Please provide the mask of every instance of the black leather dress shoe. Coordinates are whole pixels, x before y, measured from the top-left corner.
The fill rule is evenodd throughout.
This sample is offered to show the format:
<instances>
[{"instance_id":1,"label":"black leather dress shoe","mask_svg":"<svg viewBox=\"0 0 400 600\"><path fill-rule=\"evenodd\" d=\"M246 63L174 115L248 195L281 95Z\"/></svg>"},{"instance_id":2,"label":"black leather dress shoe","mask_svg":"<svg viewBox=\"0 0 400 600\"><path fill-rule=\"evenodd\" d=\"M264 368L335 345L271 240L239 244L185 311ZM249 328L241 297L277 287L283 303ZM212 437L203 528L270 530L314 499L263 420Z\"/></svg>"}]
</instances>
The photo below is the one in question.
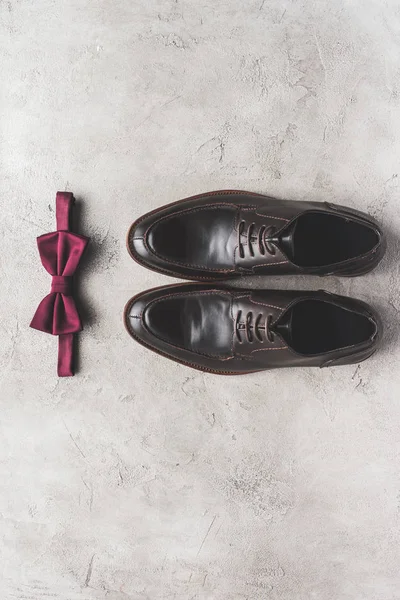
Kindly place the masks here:
<instances>
[{"instance_id":1,"label":"black leather dress shoe","mask_svg":"<svg viewBox=\"0 0 400 600\"><path fill-rule=\"evenodd\" d=\"M136 341L161 355L196 369L219 374L243 374L277 367L342 365L360 362L372 355L381 336L381 327L379 319L369 306L357 300L324 292L262 291L219 288L211 285L187 283L179 285L165 286L146 291L132 298L126 306L124 317L127 330Z\"/></svg>"},{"instance_id":2,"label":"black leather dress shoe","mask_svg":"<svg viewBox=\"0 0 400 600\"><path fill-rule=\"evenodd\" d=\"M219 191L196 196L162 207L139 218L129 229L127 244L131 256L142 265L165 274L188 279L213 280L243 275L305 274L355 276L366 273L376 266L384 254L385 246L382 232L372 217L349 208L327 203L279 200L258 194L235 191Z\"/></svg>"}]
</instances>

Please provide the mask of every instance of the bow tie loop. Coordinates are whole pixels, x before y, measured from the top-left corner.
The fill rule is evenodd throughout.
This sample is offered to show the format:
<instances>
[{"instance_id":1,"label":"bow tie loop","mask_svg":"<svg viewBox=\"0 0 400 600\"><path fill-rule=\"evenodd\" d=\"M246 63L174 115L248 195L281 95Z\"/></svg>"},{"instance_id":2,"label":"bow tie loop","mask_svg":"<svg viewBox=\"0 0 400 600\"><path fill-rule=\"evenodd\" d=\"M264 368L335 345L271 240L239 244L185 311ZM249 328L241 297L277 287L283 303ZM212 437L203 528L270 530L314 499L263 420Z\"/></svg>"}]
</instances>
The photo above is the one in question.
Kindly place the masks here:
<instances>
[{"instance_id":1,"label":"bow tie loop","mask_svg":"<svg viewBox=\"0 0 400 600\"><path fill-rule=\"evenodd\" d=\"M52 275L51 293L58 293L63 294L67 296L72 296L72 276L68 276L60 275L62 276Z\"/></svg>"}]
</instances>

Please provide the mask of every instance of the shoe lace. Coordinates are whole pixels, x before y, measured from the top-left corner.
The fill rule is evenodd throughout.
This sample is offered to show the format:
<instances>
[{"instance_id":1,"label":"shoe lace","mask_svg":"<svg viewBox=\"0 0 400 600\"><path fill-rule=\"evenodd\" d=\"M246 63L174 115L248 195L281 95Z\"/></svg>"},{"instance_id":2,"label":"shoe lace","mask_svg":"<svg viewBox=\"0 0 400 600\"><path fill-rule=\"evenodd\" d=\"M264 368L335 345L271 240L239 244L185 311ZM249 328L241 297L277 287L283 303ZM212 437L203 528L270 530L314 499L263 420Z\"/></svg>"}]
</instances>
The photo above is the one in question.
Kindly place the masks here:
<instances>
[{"instance_id":1,"label":"shoe lace","mask_svg":"<svg viewBox=\"0 0 400 600\"><path fill-rule=\"evenodd\" d=\"M265 255L267 251L271 255L276 255L276 249L272 242L266 238L273 236L277 229L273 226L262 225L259 229L257 234L255 222L248 225L247 232L245 231L246 227L246 222L242 220L239 224L238 233L238 240L239 254L241 258L245 257L244 245L241 238L246 235L247 243L251 257L255 257L254 244L258 243L258 248L261 255Z\"/></svg>"},{"instance_id":2,"label":"shoe lace","mask_svg":"<svg viewBox=\"0 0 400 600\"><path fill-rule=\"evenodd\" d=\"M275 337L271 329L273 315L269 315L265 318L261 312L254 320L252 311L247 312L244 323L241 323L242 311L238 310L235 321L235 332L239 343L243 343L242 333L244 330L248 342L251 343L258 341L262 343L268 339L273 344ZM265 333L265 339L263 339L261 331Z\"/></svg>"}]
</instances>

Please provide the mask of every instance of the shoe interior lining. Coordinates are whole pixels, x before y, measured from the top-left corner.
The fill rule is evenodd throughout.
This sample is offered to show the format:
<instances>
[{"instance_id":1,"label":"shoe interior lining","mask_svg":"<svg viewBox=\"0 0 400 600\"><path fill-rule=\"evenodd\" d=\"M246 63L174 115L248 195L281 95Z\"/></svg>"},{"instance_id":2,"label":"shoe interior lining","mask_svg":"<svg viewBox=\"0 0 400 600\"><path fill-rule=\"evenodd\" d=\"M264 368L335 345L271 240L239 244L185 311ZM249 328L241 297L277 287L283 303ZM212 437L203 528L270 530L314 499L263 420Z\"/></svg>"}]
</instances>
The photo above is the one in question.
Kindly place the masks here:
<instances>
[{"instance_id":1,"label":"shoe interior lining","mask_svg":"<svg viewBox=\"0 0 400 600\"><path fill-rule=\"evenodd\" d=\"M296 352L306 355L314 355L358 344L368 340L375 333L375 325L368 317L349 311L330 303L318 300L305 300L297 303L290 309L292 311L290 331L282 334L286 341Z\"/></svg>"},{"instance_id":2,"label":"shoe interior lining","mask_svg":"<svg viewBox=\"0 0 400 600\"><path fill-rule=\"evenodd\" d=\"M339 216L315 212L310 212L300 216L297 220L293 236L293 254L292 259L294 263L300 266L309 267L328 265L337 263L363 255L374 248L379 241L377 233L370 227Z\"/></svg>"}]
</instances>

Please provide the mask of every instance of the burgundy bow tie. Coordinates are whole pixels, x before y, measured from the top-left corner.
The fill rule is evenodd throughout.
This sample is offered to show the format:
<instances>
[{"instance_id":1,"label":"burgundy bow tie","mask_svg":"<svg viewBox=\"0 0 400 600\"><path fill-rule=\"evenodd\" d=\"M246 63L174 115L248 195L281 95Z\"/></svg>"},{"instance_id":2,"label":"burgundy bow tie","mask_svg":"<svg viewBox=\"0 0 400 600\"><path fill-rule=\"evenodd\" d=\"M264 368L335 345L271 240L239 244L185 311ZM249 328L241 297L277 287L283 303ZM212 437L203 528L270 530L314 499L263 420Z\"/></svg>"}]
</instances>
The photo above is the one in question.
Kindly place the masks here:
<instances>
[{"instance_id":1,"label":"burgundy bow tie","mask_svg":"<svg viewBox=\"0 0 400 600\"><path fill-rule=\"evenodd\" d=\"M89 239L83 236L74 234L69 231L70 213L75 200L73 194L68 192L57 192L56 199L56 209L57 231L46 234L37 238L38 249L43 266L52 277L51 292L40 303L30 325L31 327L44 332L59 336L58 369L58 375L62 377L73 375L73 334L83 329L72 293L72 277L78 265Z\"/></svg>"}]
</instances>

